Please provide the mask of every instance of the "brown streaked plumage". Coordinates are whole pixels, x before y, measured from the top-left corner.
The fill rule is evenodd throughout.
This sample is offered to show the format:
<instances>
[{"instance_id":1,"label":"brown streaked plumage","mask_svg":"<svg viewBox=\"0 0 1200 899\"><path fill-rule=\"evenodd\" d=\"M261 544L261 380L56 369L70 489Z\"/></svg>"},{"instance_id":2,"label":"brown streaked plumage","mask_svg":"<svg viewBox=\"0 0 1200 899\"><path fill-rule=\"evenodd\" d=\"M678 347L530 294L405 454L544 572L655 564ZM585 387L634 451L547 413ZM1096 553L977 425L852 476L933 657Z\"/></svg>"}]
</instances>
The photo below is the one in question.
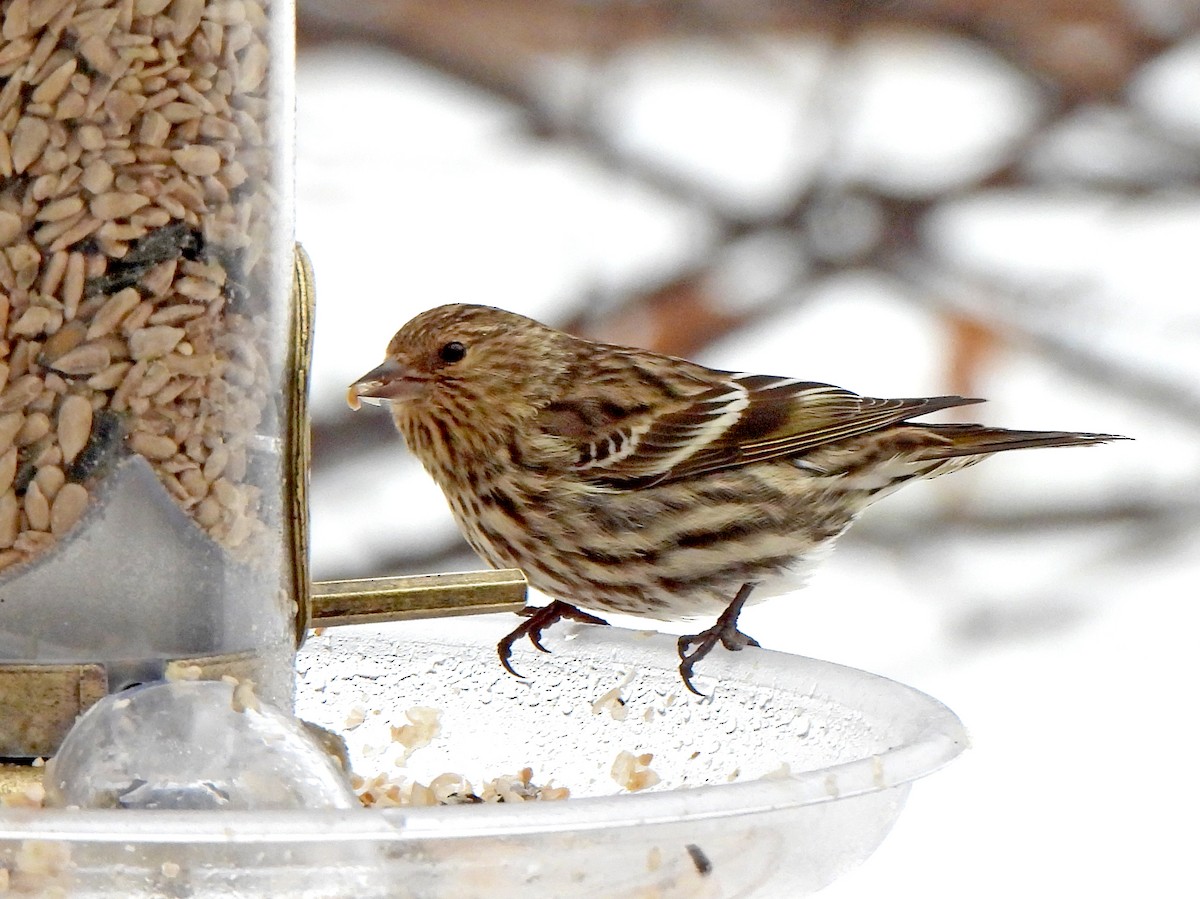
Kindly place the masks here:
<instances>
[{"instance_id":1,"label":"brown streaked plumage","mask_svg":"<svg viewBox=\"0 0 1200 899\"><path fill-rule=\"evenodd\" d=\"M561 600L532 616L499 646L505 668L515 639L528 635L539 649L541 629L579 606L670 619L720 613L716 627L680 641L681 673L690 690L693 665L719 642L732 650L755 643L736 629L737 615L755 587L777 587L804 574L868 504L911 480L959 470L994 452L1018 448L1088 445L1115 439L1114 435L1006 430L971 424L912 423L915 416L981 401L955 396L901 399L866 398L828 384L720 371L644 350L589 342L504 311L477 305L447 305L419 314L391 338L385 362L350 387L352 407L363 397L386 401L406 443L441 487L468 542L491 566L522 568L533 586Z\"/></svg>"}]
</instances>

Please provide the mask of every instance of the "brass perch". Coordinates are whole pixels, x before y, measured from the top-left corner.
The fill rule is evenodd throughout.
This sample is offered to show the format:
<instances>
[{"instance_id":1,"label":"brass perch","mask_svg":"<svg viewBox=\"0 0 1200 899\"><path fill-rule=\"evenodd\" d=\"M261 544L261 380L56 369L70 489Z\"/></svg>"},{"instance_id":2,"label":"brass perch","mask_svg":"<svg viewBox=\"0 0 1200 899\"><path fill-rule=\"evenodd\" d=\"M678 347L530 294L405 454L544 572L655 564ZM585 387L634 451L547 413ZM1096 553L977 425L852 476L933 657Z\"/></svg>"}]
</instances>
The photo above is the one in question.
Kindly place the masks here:
<instances>
[{"instance_id":1,"label":"brass perch","mask_svg":"<svg viewBox=\"0 0 1200 899\"><path fill-rule=\"evenodd\" d=\"M506 569L367 579L312 582L310 628L511 611L518 612L525 606L527 587L525 576L518 569Z\"/></svg>"}]
</instances>

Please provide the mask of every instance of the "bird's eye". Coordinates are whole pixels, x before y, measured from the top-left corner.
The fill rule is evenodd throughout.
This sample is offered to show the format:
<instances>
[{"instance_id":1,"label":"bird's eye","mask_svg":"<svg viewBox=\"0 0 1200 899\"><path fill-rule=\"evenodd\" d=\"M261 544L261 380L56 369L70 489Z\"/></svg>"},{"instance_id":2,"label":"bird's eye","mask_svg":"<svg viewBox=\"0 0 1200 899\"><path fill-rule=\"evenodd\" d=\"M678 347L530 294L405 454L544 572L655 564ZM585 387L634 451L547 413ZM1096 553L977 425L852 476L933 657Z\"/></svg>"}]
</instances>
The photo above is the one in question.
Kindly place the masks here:
<instances>
[{"instance_id":1,"label":"bird's eye","mask_svg":"<svg viewBox=\"0 0 1200 899\"><path fill-rule=\"evenodd\" d=\"M465 345L457 341L451 341L442 346L439 352L439 356L442 361L446 363L454 363L463 359L466 353L466 349Z\"/></svg>"}]
</instances>

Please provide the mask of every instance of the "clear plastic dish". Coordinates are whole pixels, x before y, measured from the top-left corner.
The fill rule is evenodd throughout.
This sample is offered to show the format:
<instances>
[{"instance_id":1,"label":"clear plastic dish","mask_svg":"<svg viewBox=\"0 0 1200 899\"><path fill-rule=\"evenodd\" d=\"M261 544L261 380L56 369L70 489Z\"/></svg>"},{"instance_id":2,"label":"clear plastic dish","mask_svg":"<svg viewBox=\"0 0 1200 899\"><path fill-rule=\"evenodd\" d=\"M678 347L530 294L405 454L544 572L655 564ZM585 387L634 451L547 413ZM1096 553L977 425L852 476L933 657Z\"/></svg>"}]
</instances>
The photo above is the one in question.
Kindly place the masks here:
<instances>
[{"instance_id":1,"label":"clear plastic dish","mask_svg":"<svg viewBox=\"0 0 1200 899\"><path fill-rule=\"evenodd\" d=\"M493 644L514 619L495 616L338 630L310 640L299 655L298 715L345 734L356 768L369 777L379 768L426 783L444 771L458 774L475 784L532 767L534 783L569 787L569 800L318 812L3 811L0 815L0 860L16 889L62 887L71 896L154 896L437 897L798 897L816 891L869 856L894 824L913 781L938 769L965 748L965 730L951 710L914 689L855 669L770 651L716 652L702 663L697 683L710 697L692 696L679 683L673 637L609 628L560 625L546 636L553 655L520 649L513 662L530 679L519 681L499 669ZM441 733L397 768L389 737L414 705L440 712ZM622 751L643 757L660 782L633 794L613 780L613 762Z\"/></svg>"}]
</instances>

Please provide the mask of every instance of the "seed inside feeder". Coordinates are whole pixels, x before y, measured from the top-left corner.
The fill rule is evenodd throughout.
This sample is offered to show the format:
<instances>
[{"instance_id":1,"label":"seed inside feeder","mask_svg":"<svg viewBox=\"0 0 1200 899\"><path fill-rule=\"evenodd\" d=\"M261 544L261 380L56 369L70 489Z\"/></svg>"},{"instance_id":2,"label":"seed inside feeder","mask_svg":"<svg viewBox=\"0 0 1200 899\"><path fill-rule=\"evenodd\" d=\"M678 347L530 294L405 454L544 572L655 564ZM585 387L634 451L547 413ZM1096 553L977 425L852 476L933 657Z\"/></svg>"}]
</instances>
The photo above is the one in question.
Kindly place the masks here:
<instances>
[{"instance_id":1,"label":"seed inside feeder","mask_svg":"<svg viewBox=\"0 0 1200 899\"><path fill-rule=\"evenodd\" d=\"M276 121L271 114L270 2L108 2L6 6L0 68L0 175L0 418L17 415L16 432L0 442L0 475L7 464L15 469L0 495L0 569L31 560L69 534L92 493L105 468L96 461L120 434L121 450L148 458L165 489L208 535L240 562L276 558L276 493L254 480L251 441L259 432L273 433L278 386L270 371L270 312L261 299L277 291L280 274L272 234L280 225ZM50 466L63 471L72 486L58 511L36 476ZM222 495L199 512L220 478ZM16 460L3 456L15 441ZM0 421L0 439L13 422Z\"/></svg>"}]
</instances>

